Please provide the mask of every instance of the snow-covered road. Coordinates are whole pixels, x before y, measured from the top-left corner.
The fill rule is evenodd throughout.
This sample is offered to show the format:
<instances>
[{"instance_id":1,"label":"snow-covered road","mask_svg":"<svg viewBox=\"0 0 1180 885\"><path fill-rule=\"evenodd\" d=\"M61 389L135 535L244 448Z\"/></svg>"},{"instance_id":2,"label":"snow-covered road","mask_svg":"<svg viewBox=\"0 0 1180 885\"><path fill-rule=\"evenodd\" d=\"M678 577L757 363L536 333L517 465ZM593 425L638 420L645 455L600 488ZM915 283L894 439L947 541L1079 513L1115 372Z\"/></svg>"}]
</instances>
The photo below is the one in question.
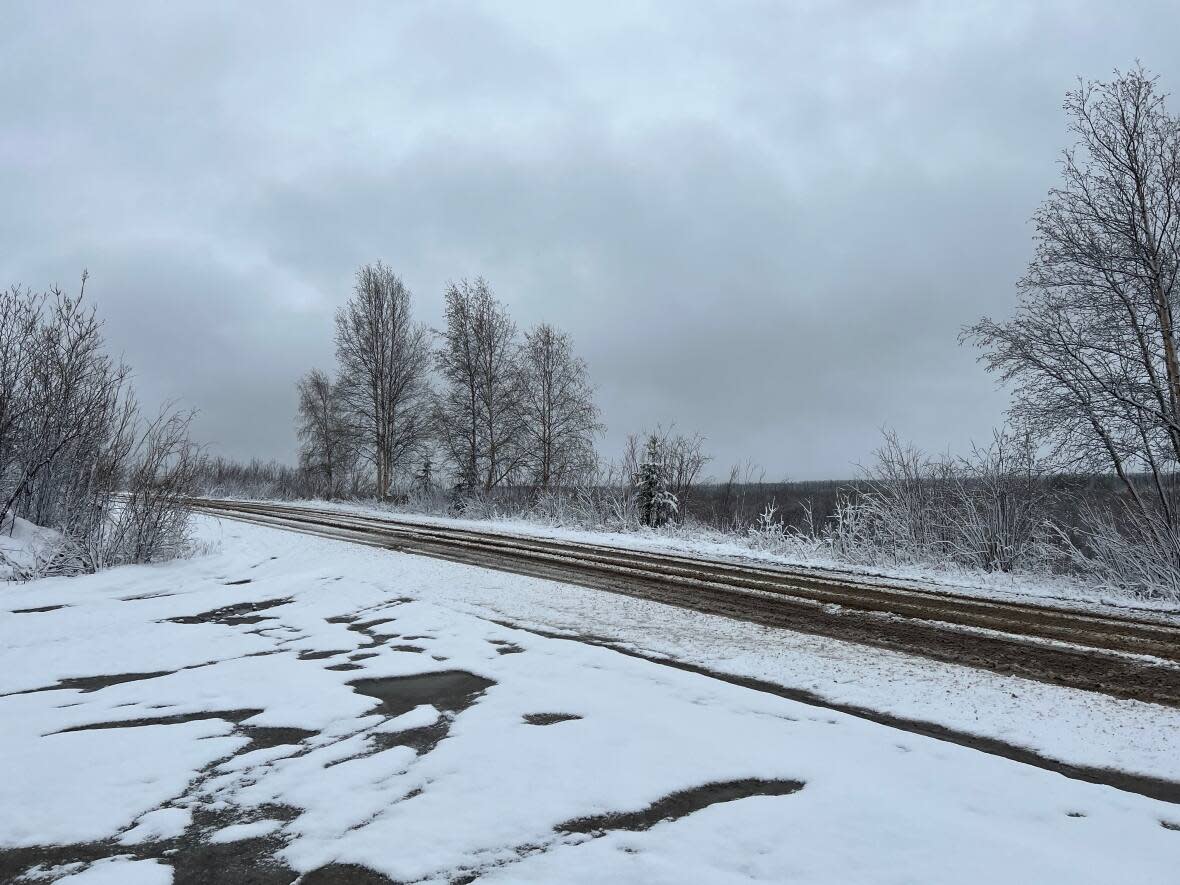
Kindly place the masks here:
<instances>
[{"instance_id":1,"label":"snow-covered road","mask_svg":"<svg viewBox=\"0 0 1180 885\"><path fill-rule=\"evenodd\" d=\"M1177 778L1179 717L1171 711L731 622L595 591L239 524L202 519L202 532L220 540L220 551L188 561L3 588L0 623L0 879L24 873L79 883L232 882L249 870L257 882L352 882L363 867L398 881L667 882L1173 882L1180 863L1180 808L647 660L583 641L590 632L645 654L665 656L1020 743L1069 761Z\"/></svg>"}]
</instances>

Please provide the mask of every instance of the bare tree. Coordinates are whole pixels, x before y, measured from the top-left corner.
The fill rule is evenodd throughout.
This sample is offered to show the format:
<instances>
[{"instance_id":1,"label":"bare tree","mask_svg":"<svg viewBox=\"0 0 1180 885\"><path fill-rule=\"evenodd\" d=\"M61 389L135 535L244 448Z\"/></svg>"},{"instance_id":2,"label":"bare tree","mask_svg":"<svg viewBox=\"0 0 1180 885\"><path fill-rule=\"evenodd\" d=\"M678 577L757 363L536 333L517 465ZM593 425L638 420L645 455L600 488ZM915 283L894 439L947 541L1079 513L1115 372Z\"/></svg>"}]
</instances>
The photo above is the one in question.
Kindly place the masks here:
<instances>
[{"instance_id":1,"label":"bare tree","mask_svg":"<svg viewBox=\"0 0 1180 885\"><path fill-rule=\"evenodd\" d=\"M594 468L594 436L602 431L585 362L574 354L568 335L542 323L527 334L522 352L523 374L523 410L525 443L533 482L542 489L563 485L575 478L588 476Z\"/></svg>"},{"instance_id":2,"label":"bare tree","mask_svg":"<svg viewBox=\"0 0 1180 885\"><path fill-rule=\"evenodd\" d=\"M330 499L343 493L354 459L354 446L345 406L338 386L326 375L318 369L313 369L297 383L299 395L297 423L297 435L300 441L300 466L314 476Z\"/></svg>"},{"instance_id":3,"label":"bare tree","mask_svg":"<svg viewBox=\"0 0 1180 885\"><path fill-rule=\"evenodd\" d=\"M437 400L436 423L443 448L465 488L489 491L518 471L524 460L522 405L522 375L514 324L503 305L496 300L482 277L472 284L465 280L450 285L445 295L446 324L436 356L436 365L445 385Z\"/></svg>"},{"instance_id":4,"label":"bare tree","mask_svg":"<svg viewBox=\"0 0 1180 885\"><path fill-rule=\"evenodd\" d=\"M353 298L336 314L336 347L340 373L339 390L360 443L360 451L375 469L377 497L384 499L397 472L407 473L429 430L429 391L427 382L430 354L427 328L412 321L409 292L395 273L380 262L358 269Z\"/></svg>"},{"instance_id":5,"label":"bare tree","mask_svg":"<svg viewBox=\"0 0 1180 885\"><path fill-rule=\"evenodd\" d=\"M1036 254L1019 286L1020 300L1015 318L1004 323L985 318L963 333L985 351L985 364L1014 388L1013 417L1050 448L1059 464L1086 470L1115 471L1125 491L1131 520L1150 537L1154 550L1167 551L1172 570L1180 570L1180 515L1175 471L1180 461L1180 363L1175 322L1177 273L1180 269L1180 121L1168 113L1154 77L1139 68L1106 82L1084 82L1066 96L1065 107L1078 143L1063 154L1062 181L1036 213Z\"/></svg>"}]
</instances>

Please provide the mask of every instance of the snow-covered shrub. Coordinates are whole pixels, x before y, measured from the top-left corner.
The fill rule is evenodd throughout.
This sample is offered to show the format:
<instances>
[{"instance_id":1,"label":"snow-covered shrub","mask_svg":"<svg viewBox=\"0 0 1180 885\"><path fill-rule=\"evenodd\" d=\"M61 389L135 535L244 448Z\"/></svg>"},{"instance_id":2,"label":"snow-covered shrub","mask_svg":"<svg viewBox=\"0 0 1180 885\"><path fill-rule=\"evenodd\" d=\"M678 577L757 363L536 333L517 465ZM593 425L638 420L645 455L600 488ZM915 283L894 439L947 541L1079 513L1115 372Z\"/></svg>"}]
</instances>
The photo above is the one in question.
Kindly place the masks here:
<instances>
[{"instance_id":1,"label":"snow-covered shrub","mask_svg":"<svg viewBox=\"0 0 1180 885\"><path fill-rule=\"evenodd\" d=\"M188 522L187 496L193 493L194 450L188 439L189 418L166 409L143 430L127 367L107 355L101 324L93 308L84 306L82 295L69 296L57 290L45 295L11 288L0 299L0 519L12 532L18 517L53 531L53 543L38 546L24 574L83 574L111 564L148 561L177 554L183 546ZM23 568L10 566L10 574L20 577Z\"/></svg>"},{"instance_id":2,"label":"snow-covered shrub","mask_svg":"<svg viewBox=\"0 0 1180 885\"><path fill-rule=\"evenodd\" d=\"M1080 528L1073 533L1057 530L1061 545L1075 570L1112 589L1139 597L1180 601L1180 539L1168 521L1152 513L1125 506L1118 511L1088 505L1080 513Z\"/></svg>"},{"instance_id":3,"label":"snow-covered shrub","mask_svg":"<svg viewBox=\"0 0 1180 885\"><path fill-rule=\"evenodd\" d=\"M985 448L974 447L971 457L951 464L946 470L948 499L942 509L947 523L945 532L948 556L956 563L985 570L1007 572L1043 564L1052 554L1046 549L1051 539L1048 516L1051 495L1043 465L1029 436L1001 430L994 433L992 442Z\"/></svg>"},{"instance_id":4,"label":"snow-covered shrub","mask_svg":"<svg viewBox=\"0 0 1180 885\"><path fill-rule=\"evenodd\" d=\"M776 551L781 547L787 535L787 530L780 516L775 502L771 501L766 506L753 525L748 529L747 537L751 545L757 549Z\"/></svg>"}]
</instances>

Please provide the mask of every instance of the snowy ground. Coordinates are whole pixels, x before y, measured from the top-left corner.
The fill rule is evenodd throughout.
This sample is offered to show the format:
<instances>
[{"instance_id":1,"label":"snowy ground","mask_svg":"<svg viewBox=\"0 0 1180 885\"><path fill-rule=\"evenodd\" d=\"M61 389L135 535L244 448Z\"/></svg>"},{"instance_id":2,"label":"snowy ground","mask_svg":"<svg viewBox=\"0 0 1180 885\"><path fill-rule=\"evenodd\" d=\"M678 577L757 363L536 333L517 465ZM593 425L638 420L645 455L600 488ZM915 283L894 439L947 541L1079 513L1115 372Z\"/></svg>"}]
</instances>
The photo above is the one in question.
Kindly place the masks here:
<instances>
[{"instance_id":1,"label":"snowy ground","mask_svg":"<svg viewBox=\"0 0 1180 885\"><path fill-rule=\"evenodd\" d=\"M1025 601L1092 611L1180 620L1180 606L1175 601L1132 598L1082 580L1065 576L981 572L976 570L897 565L888 569L861 567L809 552L806 556L790 556L759 549L740 535L725 534L703 526L669 526L663 529L628 532L593 531L518 519L478 520L441 517L370 504L308 500L283 503L366 516L389 517L410 522L524 536L612 546L626 549L660 551L749 562L880 579L917 589L938 590L1016 601Z\"/></svg>"},{"instance_id":2,"label":"snowy ground","mask_svg":"<svg viewBox=\"0 0 1180 885\"><path fill-rule=\"evenodd\" d=\"M606 593L231 522L202 519L201 529L221 550L189 561L0 588L0 878L36 867L34 880L90 884L236 880L213 869L228 858L277 858L266 881L345 881L358 864L400 881L593 882L1174 882L1180 858L1180 808L583 642L589 633L643 654L668 657L1019 743L1061 759L1180 780L1180 714L1171 711L733 622Z\"/></svg>"}]
</instances>

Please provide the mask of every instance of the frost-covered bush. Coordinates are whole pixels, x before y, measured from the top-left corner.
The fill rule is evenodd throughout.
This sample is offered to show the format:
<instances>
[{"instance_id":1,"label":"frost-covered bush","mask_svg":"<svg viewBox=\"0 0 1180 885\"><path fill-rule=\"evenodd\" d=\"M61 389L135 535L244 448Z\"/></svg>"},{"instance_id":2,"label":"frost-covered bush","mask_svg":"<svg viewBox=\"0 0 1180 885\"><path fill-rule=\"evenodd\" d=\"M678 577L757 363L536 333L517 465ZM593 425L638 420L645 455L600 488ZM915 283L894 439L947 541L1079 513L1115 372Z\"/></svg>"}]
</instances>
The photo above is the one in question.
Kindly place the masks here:
<instances>
[{"instance_id":1,"label":"frost-covered bush","mask_svg":"<svg viewBox=\"0 0 1180 885\"><path fill-rule=\"evenodd\" d=\"M1080 527L1073 533L1057 532L1064 550L1075 570L1112 589L1139 597L1180 601L1180 560L1176 552L1180 547L1180 540L1170 522L1156 514L1125 506L1116 510L1087 506L1081 512Z\"/></svg>"},{"instance_id":2,"label":"frost-covered bush","mask_svg":"<svg viewBox=\"0 0 1180 885\"><path fill-rule=\"evenodd\" d=\"M147 561L177 554L183 545L188 519L186 496L192 493L193 448L188 439L189 418L167 410L144 428L129 381L129 368L108 356L95 309L84 305L82 293L71 297L58 290L43 295L12 288L0 296L0 523L12 532L21 519L53 531L52 542L38 546L29 569L9 568L12 577L89 572L110 564Z\"/></svg>"}]
</instances>

